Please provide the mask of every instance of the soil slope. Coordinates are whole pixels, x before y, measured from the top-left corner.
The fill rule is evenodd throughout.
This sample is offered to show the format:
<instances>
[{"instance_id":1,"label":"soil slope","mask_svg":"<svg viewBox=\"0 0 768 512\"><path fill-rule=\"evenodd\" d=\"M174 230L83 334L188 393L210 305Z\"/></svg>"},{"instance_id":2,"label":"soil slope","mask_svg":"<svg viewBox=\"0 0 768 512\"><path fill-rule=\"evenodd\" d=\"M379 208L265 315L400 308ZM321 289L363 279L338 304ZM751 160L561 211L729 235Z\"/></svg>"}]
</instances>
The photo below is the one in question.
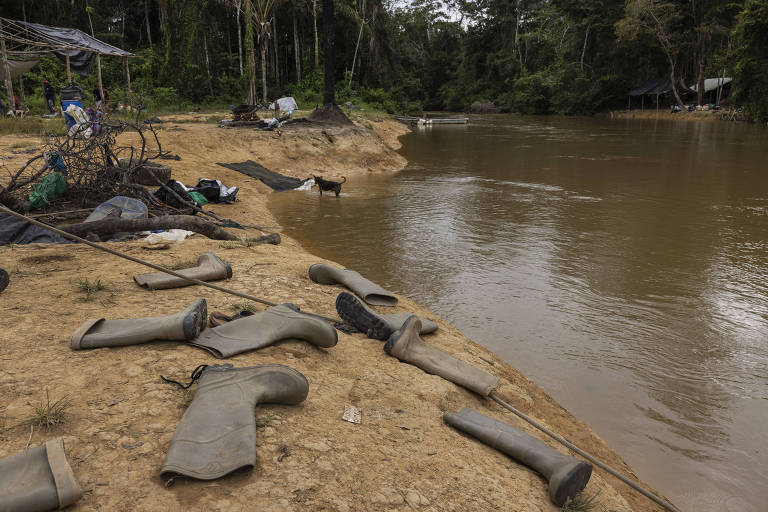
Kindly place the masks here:
<instances>
[{"instance_id":1,"label":"soil slope","mask_svg":"<svg viewBox=\"0 0 768 512\"><path fill-rule=\"evenodd\" d=\"M136 286L131 277L149 269L81 245L0 246L0 266L11 272L11 284L0 296L4 328L0 336L0 457L63 435L73 469L86 493L73 510L183 510L430 511L453 510L554 511L543 479L507 457L443 424L442 413L468 406L527 431L561 450L565 450L492 402L384 354L382 343L358 334L340 334L337 347L321 350L305 342L289 341L224 361L183 343L161 342L121 348L71 351L68 336L88 318L126 318L163 315L180 311L195 299L206 298L210 310L232 313L242 299L199 286L151 292ZM275 171L299 177L315 174L349 177L345 190L355 186L355 174L398 171L407 163L394 150L405 127L390 121L373 122L362 120L353 128L314 128L301 124L276 132L221 128L181 117L161 127L162 144L183 159L172 163L173 177L191 185L204 176L242 187L235 205L209 207L214 212L250 225L276 226L265 204L269 190L257 181L215 164L252 159ZM162 382L159 375L185 381L196 365L229 362L238 367L267 363L284 363L302 372L310 382L309 398L299 406L261 406L256 409L258 466L249 474L229 476L212 482L180 481L166 489L158 474L171 437L193 393ZM279 246L236 247L197 236L163 251L146 249L141 241L109 244L114 248L164 266L192 262L204 251L213 251L233 265L233 279L219 284L276 302L291 301L307 311L335 317L334 301L341 288L316 284L307 277L308 266L319 261L287 236ZM436 320L441 328L426 341L501 378L500 396L606 462L631 475L631 470L589 427L578 421L523 375L408 298L403 296L394 311L411 311ZM625 486L596 469L586 493L598 493L599 511L658 510ZM52 401L66 396L71 401L63 423L48 429L15 425L31 415L48 392ZM0 153L9 169L28 155L12 155L9 148L38 140L3 136ZM77 282L98 279L108 287L87 301ZM345 404L362 410L362 423L358 425L341 420Z\"/></svg>"}]
</instances>

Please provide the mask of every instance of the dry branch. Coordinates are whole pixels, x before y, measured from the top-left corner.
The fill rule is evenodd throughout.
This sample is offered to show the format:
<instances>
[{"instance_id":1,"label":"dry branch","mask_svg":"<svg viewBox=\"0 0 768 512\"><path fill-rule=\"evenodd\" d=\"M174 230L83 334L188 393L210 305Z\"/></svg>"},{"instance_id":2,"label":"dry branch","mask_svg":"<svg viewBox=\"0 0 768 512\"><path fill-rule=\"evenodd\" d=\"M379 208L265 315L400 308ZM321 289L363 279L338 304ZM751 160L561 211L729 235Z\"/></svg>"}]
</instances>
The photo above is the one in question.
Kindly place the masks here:
<instances>
[{"instance_id":1,"label":"dry branch","mask_svg":"<svg viewBox=\"0 0 768 512\"><path fill-rule=\"evenodd\" d=\"M59 229L84 238L89 232L98 235L108 235L120 232L133 232L174 229L183 229L201 234L209 238L219 240L238 241L242 239L230 233L215 224L200 218L188 215L166 215L145 219L131 219L107 218L97 221L60 226ZM253 239L248 240L253 243L262 243L279 244L281 238L275 233Z\"/></svg>"}]
</instances>

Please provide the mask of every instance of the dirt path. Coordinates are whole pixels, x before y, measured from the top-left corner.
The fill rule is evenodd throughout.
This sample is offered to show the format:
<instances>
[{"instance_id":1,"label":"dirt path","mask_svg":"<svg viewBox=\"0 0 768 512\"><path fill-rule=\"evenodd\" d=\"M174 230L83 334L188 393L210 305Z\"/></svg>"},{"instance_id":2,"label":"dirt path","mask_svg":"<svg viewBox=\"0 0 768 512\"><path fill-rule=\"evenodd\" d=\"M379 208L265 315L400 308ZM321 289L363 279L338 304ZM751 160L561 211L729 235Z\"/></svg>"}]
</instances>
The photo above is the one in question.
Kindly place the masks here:
<instances>
[{"instance_id":1,"label":"dirt path","mask_svg":"<svg viewBox=\"0 0 768 512\"><path fill-rule=\"evenodd\" d=\"M182 481L166 489L158 474L170 440L191 395L160 381L160 374L183 381L197 365L221 363L203 350L180 343L163 342L113 349L70 351L69 336L87 317L126 318L169 314L181 310L196 298L206 298L209 309L232 313L239 299L201 286L151 292L134 285L132 276L147 269L86 247L67 245L0 246L0 266L11 272L11 284L0 296L4 328L0 337L0 429L30 416L48 391L52 400L67 396L71 399L65 423L48 430L33 429L31 445L63 435L73 469L87 493L72 510L182 510L431 511L454 510L553 511L543 479L512 460L443 424L442 413L467 406L543 437L492 402L384 354L382 342L340 333L337 347L322 350L303 342L289 341L227 360L238 367L267 363L288 364L306 375L311 385L308 399L299 406L259 406L258 464L250 474L229 476L212 482ZM365 123L373 128L285 130L281 133L219 128L205 123L167 123L161 128L164 145L183 159L172 163L173 177L191 185L204 176L242 187L236 204L209 208L244 223L273 226L277 223L266 208L267 188L259 182L214 164L252 159L273 170L301 178L313 173L350 178L345 187L354 187L355 174L400 170L406 161L393 151L404 128L395 122ZM164 251L146 250L141 242L114 243L109 246L165 266L192 260L209 249L231 263L235 275L225 286L277 302L291 301L305 310L335 317L334 301L341 288L314 284L307 276L308 267L319 260L286 236L280 246L229 247L221 242L195 237ZM395 311L411 311L436 320L441 328L426 341L501 378L499 395L580 446L628 473L632 472L589 427L578 421L523 375L404 296ZM629 489L596 470L586 493L600 493L598 511L658 510ZM31 436L29 425L0 431L0 457L23 449ZM99 279L108 286L88 300L76 282ZM362 410L362 424L356 425L340 420L346 404ZM23 139L2 138L0 155L9 156L8 149Z\"/></svg>"}]
</instances>

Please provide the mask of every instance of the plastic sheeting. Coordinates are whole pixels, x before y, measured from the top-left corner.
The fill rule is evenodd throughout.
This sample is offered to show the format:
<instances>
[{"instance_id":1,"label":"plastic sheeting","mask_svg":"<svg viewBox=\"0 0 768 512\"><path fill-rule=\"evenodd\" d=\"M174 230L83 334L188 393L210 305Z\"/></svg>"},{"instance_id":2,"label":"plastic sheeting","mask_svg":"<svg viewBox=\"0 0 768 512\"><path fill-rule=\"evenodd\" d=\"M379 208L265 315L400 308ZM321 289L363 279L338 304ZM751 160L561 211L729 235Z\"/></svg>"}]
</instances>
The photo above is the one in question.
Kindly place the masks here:
<instances>
[{"instance_id":1,"label":"plastic sheeting","mask_svg":"<svg viewBox=\"0 0 768 512\"><path fill-rule=\"evenodd\" d=\"M36 60L32 61L15 61L9 60L8 63L10 70L11 76L12 78L21 75L26 72L38 63L39 61Z\"/></svg>"},{"instance_id":2,"label":"plastic sheeting","mask_svg":"<svg viewBox=\"0 0 768 512\"><path fill-rule=\"evenodd\" d=\"M148 210L146 205L140 200L124 196L115 196L107 201L103 202L91 212L84 222L89 222L101 220L109 216L114 212L120 210L120 219L140 219L148 217Z\"/></svg>"},{"instance_id":3,"label":"plastic sheeting","mask_svg":"<svg viewBox=\"0 0 768 512\"><path fill-rule=\"evenodd\" d=\"M294 98L292 97L285 97L277 99L277 103L281 111L291 111L298 110L299 108ZM270 110L274 110L274 102L268 107Z\"/></svg>"},{"instance_id":4,"label":"plastic sheeting","mask_svg":"<svg viewBox=\"0 0 768 512\"><path fill-rule=\"evenodd\" d=\"M72 243L72 242L46 229L33 225L26 221L4 213L0 213L0 245L13 244L46 243Z\"/></svg>"},{"instance_id":5,"label":"plastic sheeting","mask_svg":"<svg viewBox=\"0 0 768 512\"><path fill-rule=\"evenodd\" d=\"M289 177L270 170L251 160L245 162L228 164L226 163L216 163L219 165L242 173L249 176L260 180L274 190L279 191L290 190L298 188L308 180Z\"/></svg>"},{"instance_id":6,"label":"plastic sheeting","mask_svg":"<svg viewBox=\"0 0 768 512\"><path fill-rule=\"evenodd\" d=\"M133 53L120 49L96 39L77 29L69 28L48 26L29 22L17 21L17 23L28 28L32 33L28 37L35 36L43 41L51 44L57 46L64 44L84 50L104 55L121 56L134 56ZM70 56L74 53L70 49Z\"/></svg>"},{"instance_id":7,"label":"plastic sheeting","mask_svg":"<svg viewBox=\"0 0 768 512\"><path fill-rule=\"evenodd\" d=\"M672 82L670 78L648 79L639 86L628 93L629 96L658 95L672 91ZM676 78L676 86L679 93L689 93L693 91L683 83L682 78Z\"/></svg>"}]
</instances>

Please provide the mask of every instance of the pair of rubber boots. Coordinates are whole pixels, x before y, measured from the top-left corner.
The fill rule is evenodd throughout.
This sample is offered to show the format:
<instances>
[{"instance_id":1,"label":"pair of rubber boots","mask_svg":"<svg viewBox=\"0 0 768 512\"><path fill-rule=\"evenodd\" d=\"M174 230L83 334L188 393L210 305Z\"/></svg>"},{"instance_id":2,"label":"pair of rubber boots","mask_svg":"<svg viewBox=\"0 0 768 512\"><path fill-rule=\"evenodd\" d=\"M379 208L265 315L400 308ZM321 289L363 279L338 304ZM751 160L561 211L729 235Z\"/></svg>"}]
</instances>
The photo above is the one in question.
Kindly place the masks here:
<instances>
[{"instance_id":1,"label":"pair of rubber boots","mask_svg":"<svg viewBox=\"0 0 768 512\"><path fill-rule=\"evenodd\" d=\"M48 441L44 444L0 459L0 512L43 512L63 508L76 502L82 496L82 491L67 460L62 437Z\"/></svg>"},{"instance_id":2,"label":"pair of rubber boots","mask_svg":"<svg viewBox=\"0 0 768 512\"><path fill-rule=\"evenodd\" d=\"M333 347L338 339L335 329L325 321L314 316L303 313L294 305L287 303L273 307L263 312L241 318L217 327L203 331L207 322L207 305L205 299L198 299L182 312L162 317L112 320L101 319L89 319L71 335L70 347L74 350L132 345L158 340L168 340L183 341L208 351L218 358L225 358L244 352L261 348L285 339L302 339L321 347Z\"/></svg>"},{"instance_id":3,"label":"pair of rubber boots","mask_svg":"<svg viewBox=\"0 0 768 512\"><path fill-rule=\"evenodd\" d=\"M200 377L195 395L175 432L161 470L161 476L169 485L176 478L182 476L205 480L215 479L235 471L242 472L250 471L256 463L256 427L254 409L257 405L266 404L296 405L304 401L308 395L309 385L304 375L292 368L277 364L269 364L252 367L234 368L228 364L205 367Z\"/></svg>"}]
</instances>

